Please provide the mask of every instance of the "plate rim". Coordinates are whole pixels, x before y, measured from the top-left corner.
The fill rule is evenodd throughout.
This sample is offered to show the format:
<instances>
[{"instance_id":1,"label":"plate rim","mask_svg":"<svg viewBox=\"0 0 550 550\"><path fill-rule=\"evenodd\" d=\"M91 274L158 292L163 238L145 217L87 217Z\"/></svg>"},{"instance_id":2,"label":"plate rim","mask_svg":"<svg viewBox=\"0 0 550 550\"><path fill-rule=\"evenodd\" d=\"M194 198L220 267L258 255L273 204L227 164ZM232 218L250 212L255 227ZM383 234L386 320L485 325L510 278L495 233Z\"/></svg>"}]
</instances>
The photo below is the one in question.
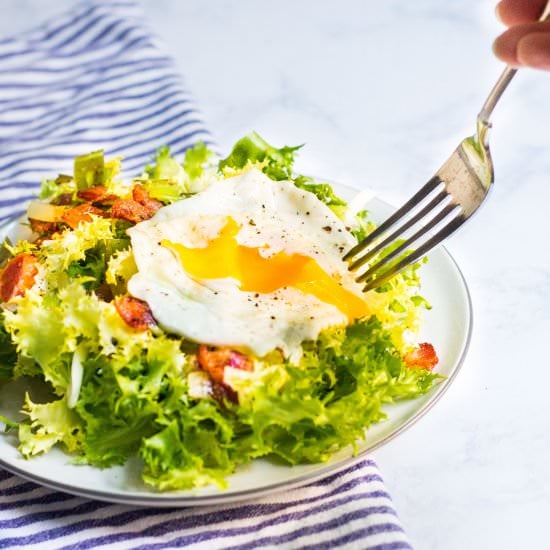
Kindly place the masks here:
<instances>
[{"instance_id":1,"label":"plate rim","mask_svg":"<svg viewBox=\"0 0 550 550\"><path fill-rule=\"evenodd\" d=\"M363 460L375 450L390 442L415 424L429 412L447 391L456 378L464 363L470 346L473 328L473 305L470 291L463 273L455 259L444 245L440 245L436 248L442 253L455 270L464 293L467 312L467 327L461 347L459 356L449 376L435 388L427 401L411 416L396 428L376 442L367 446L355 455L330 463L320 463L319 468L312 472L308 472L286 481L279 481L267 486L210 495L176 495L170 497L170 493L154 492L142 495L132 494L126 495L92 489L84 489L48 479L7 462L0 455L0 467L13 474L42 486L74 495L106 502L138 506L146 506L159 508L172 507L203 506L235 503L270 495L302 486L316 481L339 470L346 469ZM18 216L0 224L0 232L11 226L25 216ZM341 183L331 182L335 186L357 194L361 190ZM394 209L392 205L374 193L372 198L387 207Z\"/></svg>"}]
</instances>

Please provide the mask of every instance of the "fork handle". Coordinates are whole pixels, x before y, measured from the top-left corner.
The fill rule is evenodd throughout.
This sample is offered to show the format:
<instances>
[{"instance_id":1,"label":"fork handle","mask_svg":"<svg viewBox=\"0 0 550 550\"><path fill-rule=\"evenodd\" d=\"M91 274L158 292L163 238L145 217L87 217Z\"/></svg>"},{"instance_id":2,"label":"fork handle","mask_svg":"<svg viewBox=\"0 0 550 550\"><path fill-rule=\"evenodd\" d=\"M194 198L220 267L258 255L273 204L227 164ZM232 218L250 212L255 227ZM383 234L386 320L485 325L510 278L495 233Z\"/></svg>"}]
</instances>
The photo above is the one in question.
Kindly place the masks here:
<instances>
[{"instance_id":1,"label":"fork handle","mask_svg":"<svg viewBox=\"0 0 550 550\"><path fill-rule=\"evenodd\" d=\"M503 72L494 86L482 107L477 117L479 137L484 137L486 129L490 126L489 119L495 107L506 88L517 72L517 69L508 66ZM544 10L539 19L540 22L550 20L550 1L548 1ZM482 136L480 130L483 131Z\"/></svg>"}]
</instances>

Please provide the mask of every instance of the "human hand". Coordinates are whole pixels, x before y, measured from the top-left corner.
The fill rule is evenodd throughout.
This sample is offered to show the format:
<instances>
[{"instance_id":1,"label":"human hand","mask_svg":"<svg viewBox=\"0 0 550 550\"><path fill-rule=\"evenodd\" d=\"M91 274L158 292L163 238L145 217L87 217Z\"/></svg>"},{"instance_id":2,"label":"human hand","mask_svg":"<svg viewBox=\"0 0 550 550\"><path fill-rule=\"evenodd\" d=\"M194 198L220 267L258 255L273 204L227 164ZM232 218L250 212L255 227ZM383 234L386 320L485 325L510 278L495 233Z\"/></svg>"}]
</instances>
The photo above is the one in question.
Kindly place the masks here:
<instances>
[{"instance_id":1,"label":"human hand","mask_svg":"<svg viewBox=\"0 0 550 550\"><path fill-rule=\"evenodd\" d=\"M493 45L493 49L496 56L509 65L516 67L526 66L539 69L550 70L550 21L537 22L547 4L547 0L501 0L496 9L497 15L504 24L509 28L496 39Z\"/></svg>"}]
</instances>

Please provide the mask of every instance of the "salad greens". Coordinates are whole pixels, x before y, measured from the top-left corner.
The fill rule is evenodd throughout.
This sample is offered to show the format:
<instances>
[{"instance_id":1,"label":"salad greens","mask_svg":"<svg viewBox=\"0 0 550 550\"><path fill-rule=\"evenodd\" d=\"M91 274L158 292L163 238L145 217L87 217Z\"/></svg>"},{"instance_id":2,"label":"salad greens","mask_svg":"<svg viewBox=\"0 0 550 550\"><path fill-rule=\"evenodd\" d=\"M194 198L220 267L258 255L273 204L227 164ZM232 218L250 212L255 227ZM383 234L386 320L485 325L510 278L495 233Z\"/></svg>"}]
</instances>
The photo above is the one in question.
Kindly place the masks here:
<instances>
[{"instance_id":1,"label":"salad greens","mask_svg":"<svg viewBox=\"0 0 550 550\"><path fill-rule=\"evenodd\" d=\"M2 313L0 315L0 381L3 379L10 379L13 375L13 371L17 358L16 346L12 343L11 339L4 326Z\"/></svg>"},{"instance_id":2,"label":"salad greens","mask_svg":"<svg viewBox=\"0 0 550 550\"><path fill-rule=\"evenodd\" d=\"M192 389L192 375L201 370L197 362L198 344L167 333L156 327L138 331L127 323L115 306L118 297L127 295L126 283L136 270L126 229L134 222L109 216L117 200L135 202L135 184L143 186L149 197L166 205L203 189L212 178L223 179L257 166L273 179L290 179L301 188L313 193L340 216L346 216L346 204L329 185L292 172L295 155L300 147L273 147L255 133L238 140L228 157L217 163L213 153L202 143L188 150L180 163L165 146L159 150L152 164L130 184L119 181L120 159L106 161L101 150L75 159L74 176L63 175L43 183L40 207L50 217L56 204L80 210L93 191L96 209L83 212L82 222L73 227L65 217L32 225L40 239L7 246L9 259L28 254L36 260L38 282L0 306L0 383L26 375L45 381L52 393L48 402L35 402L28 393L21 404L26 419L20 422L0 417L8 430L17 428L22 456L28 458L60 445L78 461L103 468L123 463L137 454L143 461L143 480L158 490L185 489L215 483L222 487L237 466L263 456L290 464L325 461L338 449L357 443L368 426L385 418L383 406L401 399L412 399L430 390L441 376L405 360L412 347L410 337L418 328L421 309L427 305L418 293L419 281L416 267L410 269L374 293L375 314L345 327L335 327L320 334L316 341L304 341L301 361L294 366L276 350L261 358L252 358L254 367L251 371L232 369L226 387L216 386L211 393L199 397ZM365 211L354 219L352 231L359 239L374 227Z\"/></svg>"},{"instance_id":3,"label":"salad greens","mask_svg":"<svg viewBox=\"0 0 550 550\"><path fill-rule=\"evenodd\" d=\"M219 161L219 168L223 171L227 169L231 170L242 169L250 165L257 164L261 165L264 173L274 180L285 180L293 178L292 169L294 161L294 155L303 145L293 147L285 146L281 148L276 148L270 145L255 132L237 141L228 157Z\"/></svg>"},{"instance_id":4,"label":"salad greens","mask_svg":"<svg viewBox=\"0 0 550 550\"><path fill-rule=\"evenodd\" d=\"M74 164L74 181L78 189L84 189L96 185L103 184L105 168L103 151L99 150L76 158Z\"/></svg>"}]
</instances>

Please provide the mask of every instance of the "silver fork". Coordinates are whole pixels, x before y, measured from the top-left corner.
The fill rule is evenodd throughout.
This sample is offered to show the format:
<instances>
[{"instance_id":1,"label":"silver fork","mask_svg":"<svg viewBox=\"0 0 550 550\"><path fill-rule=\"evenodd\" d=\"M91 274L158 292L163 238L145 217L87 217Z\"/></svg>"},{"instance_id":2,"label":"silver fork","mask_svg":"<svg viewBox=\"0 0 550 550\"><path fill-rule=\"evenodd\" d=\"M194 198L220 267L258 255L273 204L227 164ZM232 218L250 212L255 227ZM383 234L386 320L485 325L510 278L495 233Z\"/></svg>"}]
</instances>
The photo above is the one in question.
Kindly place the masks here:
<instances>
[{"instance_id":1,"label":"silver fork","mask_svg":"<svg viewBox=\"0 0 550 550\"><path fill-rule=\"evenodd\" d=\"M344 259L350 261L349 270L354 271L375 258L389 247L395 247L379 258L356 278L356 282L365 282L364 292L371 290L383 284L408 266L416 262L455 231L476 212L485 199L494 181L494 171L488 141L489 119L498 101L517 71L508 66L503 72L488 96L477 117L477 129L476 134L463 140L449 158L430 180L410 199L363 240L345 254ZM550 1L539 20L550 20ZM413 234L405 238L409 230Z\"/></svg>"}]
</instances>

